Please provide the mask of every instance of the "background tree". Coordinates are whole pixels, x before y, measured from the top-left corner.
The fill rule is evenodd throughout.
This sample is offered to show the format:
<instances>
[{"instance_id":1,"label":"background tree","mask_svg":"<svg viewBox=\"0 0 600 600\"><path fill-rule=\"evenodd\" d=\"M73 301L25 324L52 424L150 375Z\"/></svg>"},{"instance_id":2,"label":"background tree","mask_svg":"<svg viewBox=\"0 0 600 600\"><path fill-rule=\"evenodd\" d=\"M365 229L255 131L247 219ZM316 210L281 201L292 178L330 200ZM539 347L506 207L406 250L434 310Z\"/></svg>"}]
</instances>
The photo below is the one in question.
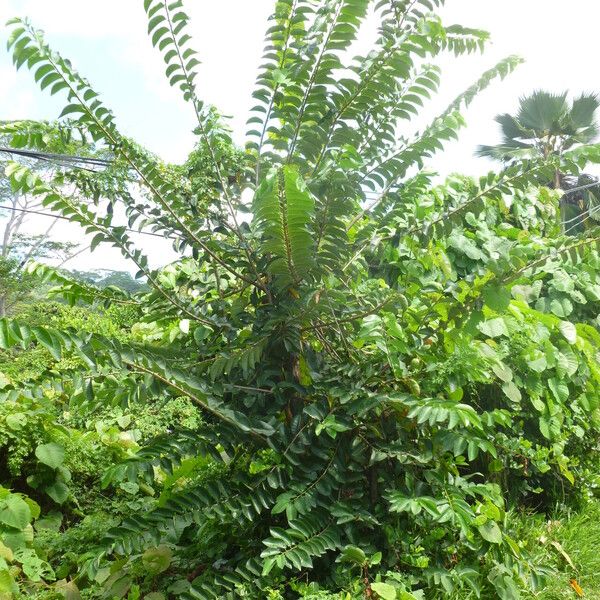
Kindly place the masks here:
<instances>
[{"instance_id":1,"label":"background tree","mask_svg":"<svg viewBox=\"0 0 600 600\"><path fill-rule=\"evenodd\" d=\"M596 94L583 94L569 103L567 91L557 95L546 91L535 91L529 96L521 98L519 109L516 115L505 113L497 116L495 120L499 123L503 137L499 145L491 146L481 145L476 153L480 156L491 158L507 163L528 160L535 158L563 157L565 151L593 142L597 138L599 130L596 115L600 102ZM600 215L596 214L600 199L600 191L596 185L570 194L569 190L592 184L598 179L584 173L575 179L563 173L558 165L549 186L567 191L561 201L561 215L564 226L570 231L580 231L584 219L579 217L585 213L591 218L598 219Z\"/></svg>"},{"instance_id":2,"label":"background tree","mask_svg":"<svg viewBox=\"0 0 600 600\"><path fill-rule=\"evenodd\" d=\"M49 259L58 260L61 265L78 253L79 244L71 242L60 242L52 239L51 234L61 217L51 218L42 234L23 234L24 227L36 212L44 212L42 202L33 195L16 192L11 188L9 179L5 174L12 155L7 150L19 152L23 149L18 139L5 135L0 138L0 147L6 148L4 152L0 151L0 257L4 278L0 286L0 316L4 316L18 302L26 299L36 286L23 268L30 259ZM26 152L22 155L14 155L22 167L34 170L48 180L55 178L60 167L50 161L37 160ZM60 151L75 151L73 144L66 143L60 127L53 125L42 125L45 130L45 145L49 152ZM15 148L7 148L9 139ZM10 132L10 125L5 123L5 130Z\"/></svg>"},{"instance_id":3,"label":"background tree","mask_svg":"<svg viewBox=\"0 0 600 600\"><path fill-rule=\"evenodd\" d=\"M92 271L70 270L68 274L75 278L102 288L109 286L114 286L124 291L132 294L147 289L147 285L133 278L129 272L106 269L97 269Z\"/></svg>"},{"instance_id":4,"label":"background tree","mask_svg":"<svg viewBox=\"0 0 600 600\"><path fill-rule=\"evenodd\" d=\"M129 186L133 183L118 161L111 162L111 154L97 149L90 137L76 124L66 120L62 122L19 122L17 129L12 122L3 122L0 143L0 208L0 230L0 259L4 261L6 274L11 273L11 284L6 280L4 289L16 289L12 297L0 296L0 315L4 316L7 310L20 300L26 298L26 289L33 290L25 282L29 280L28 274L23 270L27 263L40 259L51 259L58 269L83 252L88 250L90 246L67 241L58 241L51 236L62 217L48 214L38 196L11 189L9 173L31 170L44 179L53 181L61 188L61 193L93 203L99 201L104 191L110 189L113 194L130 195ZM41 234L24 233L24 225L36 218L47 224ZM138 288L126 274L118 272L116 283L126 283L130 292ZM110 202L106 210L113 210Z\"/></svg>"}]
</instances>

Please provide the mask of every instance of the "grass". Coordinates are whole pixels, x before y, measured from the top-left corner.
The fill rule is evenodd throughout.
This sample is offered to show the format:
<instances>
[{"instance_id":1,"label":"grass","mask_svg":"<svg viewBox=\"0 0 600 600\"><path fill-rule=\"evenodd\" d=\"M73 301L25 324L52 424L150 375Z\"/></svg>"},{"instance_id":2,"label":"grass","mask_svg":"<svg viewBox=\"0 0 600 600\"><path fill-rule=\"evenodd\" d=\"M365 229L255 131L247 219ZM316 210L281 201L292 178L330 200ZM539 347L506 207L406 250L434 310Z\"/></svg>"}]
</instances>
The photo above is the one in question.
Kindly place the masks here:
<instances>
[{"instance_id":1,"label":"grass","mask_svg":"<svg viewBox=\"0 0 600 600\"><path fill-rule=\"evenodd\" d=\"M581 597L600 600L600 502L594 502L587 505L580 511L556 520L546 521L533 517L523 517L520 529L536 559L554 567L556 574L549 577L544 588L533 595L528 596L527 600L571 600ZM573 578L583 590L584 596L579 596L570 583Z\"/></svg>"}]
</instances>

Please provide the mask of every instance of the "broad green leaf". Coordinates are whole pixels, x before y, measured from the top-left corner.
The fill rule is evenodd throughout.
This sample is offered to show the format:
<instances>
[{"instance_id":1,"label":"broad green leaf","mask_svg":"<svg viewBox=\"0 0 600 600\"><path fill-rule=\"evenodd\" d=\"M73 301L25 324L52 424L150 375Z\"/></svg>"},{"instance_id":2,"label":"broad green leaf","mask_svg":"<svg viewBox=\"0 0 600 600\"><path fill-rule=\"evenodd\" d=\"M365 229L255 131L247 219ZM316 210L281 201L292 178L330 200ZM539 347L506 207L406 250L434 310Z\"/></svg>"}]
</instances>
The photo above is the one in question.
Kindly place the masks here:
<instances>
[{"instance_id":1,"label":"broad green leaf","mask_svg":"<svg viewBox=\"0 0 600 600\"><path fill-rule=\"evenodd\" d=\"M573 306L571 301L567 298L553 298L550 303L550 310L557 316L561 318L565 318L569 316L573 311Z\"/></svg>"},{"instance_id":2,"label":"broad green leaf","mask_svg":"<svg viewBox=\"0 0 600 600\"><path fill-rule=\"evenodd\" d=\"M542 415L539 419L539 427L540 431L545 438L550 440L552 437L550 429L550 423L549 419L543 416Z\"/></svg>"},{"instance_id":3,"label":"broad green leaf","mask_svg":"<svg viewBox=\"0 0 600 600\"><path fill-rule=\"evenodd\" d=\"M508 381L502 385L502 389L505 395L513 402L517 403L521 401L522 396L520 391L518 387L512 381Z\"/></svg>"},{"instance_id":4,"label":"broad green leaf","mask_svg":"<svg viewBox=\"0 0 600 600\"><path fill-rule=\"evenodd\" d=\"M0 501L0 523L15 529L22 530L30 523L32 517L29 505L20 496L13 494L3 501Z\"/></svg>"},{"instance_id":5,"label":"broad green leaf","mask_svg":"<svg viewBox=\"0 0 600 600\"><path fill-rule=\"evenodd\" d=\"M132 585L132 579L129 575L125 574L121 571L116 573L106 581L109 596L115 598L124 598Z\"/></svg>"},{"instance_id":6,"label":"broad green leaf","mask_svg":"<svg viewBox=\"0 0 600 600\"><path fill-rule=\"evenodd\" d=\"M493 310L497 312L502 312L506 310L510 304L511 296L510 291L503 287L499 286L491 286L485 288L482 294L485 304Z\"/></svg>"},{"instance_id":7,"label":"broad green leaf","mask_svg":"<svg viewBox=\"0 0 600 600\"><path fill-rule=\"evenodd\" d=\"M342 552L339 559L343 562L353 562L358 565L364 565L366 562L366 556L364 552L359 548L355 546L347 546Z\"/></svg>"},{"instance_id":8,"label":"broad green leaf","mask_svg":"<svg viewBox=\"0 0 600 600\"><path fill-rule=\"evenodd\" d=\"M32 525L27 525L24 529L20 530L10 528L6 528L2 536L4 544L10 548L15 552L26 547L30 546L34 538Z\"/></svg>"},{"instance_id":9,"label":"broad green leaf","mask_svg":"<svg viewBox=\"0 0 600 600\"><path fill-rule=\"evenodd\" d=\"M4 559L7 562L12 562L14 558L14 554L11 548L10 548L6 546L0 540L0 558Z\"/></svg>"},{"instance_id":10,"label":"broad green leaf","mask_svg":"<svg viewBox=\"0 0 600 600\"><path fill-rule=\"evenodd\" d=\"M496 318L490 319L482 322L477 325L478 329L485 335L491 338L495 338L501 336L508 336L508 330L505 321L501 316Z\"/></svg>"},{"instance_id":11,"label":"broad green leaf","mask_svg":"<svg viewBox=\"0 0 600 600\"><path fill-rule=\"evenodd\" d=\"M509 366L503 362L500 362L492 364L492 370L496 375L500 379L504 382L512 381L513 377L513 373Z\"/></svg>"},{"instance_id":12,"label":"broad green leaf","mask_svg":"<svg viewBox=\"0 0 600 600\"><path fill-rule=\"evenodd\" d=\"M169 568L172 560L172 553L169 547L162 545L154 548L150 548L143 553L142 560L144 565L151 574L158 574L163 572Z\"/></svg>"},{"instance_id":13,"label":"broad green leaf","mask_svg":"<svg viewBox=\"0 0 600 600\"><path fill-rule=\"evenodd\" d=\"M56 503L61 504L65 502L69 495L69 490L68 486L64 482L57 481L52 484L46 487L45 491Z\"/></svg>"},{"instance_id":14,"label":"broad green leaf","mask_svg":"<svg viewBox=\"0 0 600 600\"><path fill-rule=\"evenodd\" d=\"M566 375L571 378L576 373L580 366L580 361L573 351L569 348L563 348L561 352L557 353L556 360L556 367L558 376Z\"/></svg>"},{"instance_id":15,"label":"broad green leaf","mask_svg":"<svg viewBox=\"0 0 600 600\"><path fill-rule=\"evenodd\" d=\"M536 350L529 358L527 361L529 368L536 372L540 373L546 370L548 366L547 359L545 354L541 352Z\"/></svg>"},{"instance_id":16,"label":"broad green leaf","mask_svg":"<svg viewBox=\"0 0 600 600\"><path fill-rule=\"evenodd\" d=\"M1 390L7 386L10 385L10 380L5 374L0 371L0 390Z\"/></svg>"},{"instance_id":17,"label":"broad green leaf","mask_svg":"<svg viewBox=\"0 0 600 600\"><path fill-rule=\"evenodd\" d=\"M570 344L575 344L577 339L577 332L574 324L570 322L566 321L561 321L559 325L559 329L562 334L565 338Z\"/></svg>"},{"instance_id":18,"label":"broad green leaf","mask_svg":"<svg viewBox=\"0 0 600 600\"><path fill-rule=\"evenodd\" d=\"M18 551L16 555L20 563L24 573L29 580L36 582L41 582L44 578L53 579L54 577L54 573L50 565L36 554L35 550L27 548Z\"/></svg>"},{"instance_id":19,"label":"broad green leaf","mask_svg":"<svg viewBox=\"0 0 600 600\"><path fill-rule=\"evenodd\" d=\"M56 470L64 461L65 457L65 451L63 447L58 444L51 442L51 443L39 445L34 452L39 461Z\"/></svg>"},{"instance_id":20,"label":"broad green leaf","mask_svg":"<svg viewBox=\"0 0 600 600\"><path fill-rule=\"evenodd\" d=\"M139 490L139 485L133 482L121 482L118 487L127 493L133 495L137 494Z\"/></svg>"},{"instance_id":21,"label":"broad green leaf","mask_svg":"<svg viewBox=\"0 0 600 600\"><path fill-rule=\"evenodd\" d=\"M41 508L39 504L35 501L32 499L28 497L23 497L23 500L26 502L30 509L31 515L32 520L38 519L41 513Z\"/></svg>"},{"instance_id":22,"label":"broad green leaf","mask_svg":"<svg viewBox=\"0 0 600 600\"><path fill-rule=\"evenodd\" d=\"M23 428L27 423L27 415L23 413L16 412L6 416L6 423L9 428L13 430L19 430Z\"/></svg>"},{"instance_id":23,"label":"broad green leaf","mask_svg":"<svg viewBox=\"0 0 600 600\"><path fill-rule=\"evenodd\" d=\"M75 582L71 581L63 580L56 582L55 586L60 592L64 597L65 600L81 600L81 594ZM145 597L148 598L148 596Z\"/></svg>"},{"instance_id":24,"label":"broad green leaf","mask_svg":"<svg viewBox=\"0 0 600 600\"><path fill-rule=\"evenodd\" d=\"M562 475L573 485L575 484L575 478L573 474L569 469L566 462L563 457L563 460L558 460L559 469L560 469Z\"/></svg>"},{"instance_id":25,"label":"broad green leaf","mask_svg":"<svg viewBox=\"0 0 600 600\"><path fill-rule=\"evenodd\" d=\"M394 600L397 598L396 589L393 585L381 582L376 582L371 584L371 589L383 600Z\"/></svg>"},{"instance_id":26,"label":"broad green leaf","mask_svg":"<svg viewBox=\"0 0 600 600\"><path fill-rule=\"evenodd\" d=\"M457 232L453 232L448 241L451 246L463 253L470 258L474 260L480 260L485 258L485 254L479 249L474 241Z\"/></svg>"},{"instance_id":27,"label":"broad green leaf","mask_svg":"<svg viewBox=\"0 0 600 600\"><path fill-rule=\"evenodd\" d=\"M564 402L568 399L569 395L569 389L567 383L563 381L559 380L555 378L549 378L548 381L548 386L552 393L555 399L560 402Z\"/></svg>"},{"instance_id":28,"label":"broad green leaf","mask_svg":"<svg viewBox=\"0 0 600 600\"><path fill-rule=\"evenodd\" d=\"M0 569L0 592L7 600L11 600L14 593L18 593L18 589L10 572L8 569Z\"/></svg>"},{"instance_id":29,"label":"broad green leaf","mask_svg":"<svg viewBox=\"0 0 600 600\"><path fill-rule=\"evenodd\" d=\"M487 541L494 544L502 544L502 533L498 525L495 521L490 520L484 524L479 526L478 530L482 538Z\"/></svg>"}]
</instances>

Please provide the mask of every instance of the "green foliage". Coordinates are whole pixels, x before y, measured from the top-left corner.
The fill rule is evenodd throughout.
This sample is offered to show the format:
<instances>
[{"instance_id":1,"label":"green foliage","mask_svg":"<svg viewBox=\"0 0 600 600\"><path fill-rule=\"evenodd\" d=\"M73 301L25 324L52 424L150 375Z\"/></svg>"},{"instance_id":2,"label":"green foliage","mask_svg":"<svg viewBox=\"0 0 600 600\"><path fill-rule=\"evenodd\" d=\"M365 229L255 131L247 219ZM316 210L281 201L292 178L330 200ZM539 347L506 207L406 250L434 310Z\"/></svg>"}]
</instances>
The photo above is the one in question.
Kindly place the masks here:
<instances>
[{"instance_id":1,"label":"green foliage","mask_svg":"<svg viewBox=\"0 0 600 600\"><path fill-rule=\"evenodd\" d=\"M514 116L507 113L497 116L496 121L501 125L503 140L498 146L481 146L478 151L480 155L493 157L503 160L513 160L517 158L530 158L542 154L546 156L550 154L562 155L565 151L578 144L589 144L598 136L598 126L595 120L595 114L600 105L598 98L595 94L583 94L569 103L567 99L567 93L555 94L539 90L521 99L518 113Z\"/></svg>"},{"instance_id":2,"label":"green foliage","mask_svg":"<svg viewBox=\"0 0 600 600\"><path fill-rule=\"evenodd\" d=\"M17 356L44 354L34 373L13 373L2 381L3 426L13 478L24 478L46 509L45 548L65 586L74 578L92 597L271 598L328 598L330 589L343 598L513 598L539 589L548 571L529 546L518 543L509 508L530 504L542 510L594 495L593 462L600 427L599 297L595 292L599 235L565 239L557 227L558 195L542 185L558 168L575 177L598 154L591 148L558 159L549 152L475 180L457 175L435 186L424 165L465 123L460 113L482 89L511 72L521 60L511 56L487 72L420 133L404 138L405 124L438 86L439 68L425 63L448 51L458 55L482 50L487 33L443 23L433 12L442 2L393 0L374 4L380 28L367 56L347 56L370 8L367 0L278 0L257 85L247 151L236 149L218 112L198 98L195 86L197 64L181 2L144 1L150 35L165 60L167 77L189 102L197 121L198 146L184 167L167 166L118 132L115 118L86 80L49 46L27 20L12 20L9 44L16 66L28 65L42 89L66 93L65 126L92 140L114 160L103 173L81 175L73 168L46 179L16 161L6 169L13 189L33 196L94 235L93 248L106 242L119 248L146 279L149 289L135 294L78 280L36 263L28 271L54 286L50 295L67 300L53 320L45 311L0 321L0 348ZM154 272L111 208L122 201L129 225L171 238L181 260ZM10 124L12 138L27 140L31 122ZM82 195L63 193L68 180Z\"/></svg>"},{"instance_id":3,"label":"green foliage","mask_svg":"<svg viewBox=\"0 0 600 600\"><path fill-rule=\"evenodd\" d=\"M37 554L33 546L34 534L31 522L40 516L40 506L35 502L22 494L14 493L4 487L0 487L0 596L10 598L19 593L21 583L28 585L55 580L55 575L51 566ZM26 593L25 589L21 590Z\"/></svg>"},{"instance_id":4,"label":"green foliage","mask_svg":"<svg viewBox=\"0 0 600 600\"><path fill-rule=\"evenodd\" d=\"M36 286L40 283L19 268L19 261L15 258L10 258L0 257L0 314L4 316L9 313L13 313L18 306L19 302L27 300L32 294Z\"/></svg>"},{"instance_id":5,"label":"green foliage","mask_svg":"<svg viewBox=\"0 0 600 600\"><path fill-rule=\"evenodd\" d=\"M77 403L77 391L63 379L63 385L41 389L35 382L44 374L58 369L64 374L81 368L82 364L72 356L58 359L45 348L18 349L0 368L6 373L2 382L4 393L0 408L0 459L6 480L23 488L43 506L44 513L35 524L37 534L28 561L42 560L49 571L43 582L29 576L34 571L11 571L23 593L48 600L78 593L75 583L64 578L74 575L86 558L88 550L124 515L137 510L147 510L155 491L142 481L134 483L124 479L118 483L115 501L107 502L100 492L100 478L108 467L118 465L143 443L165 433L176 421L182 428L195 429L202 423L197 411L187 398L157 398L155 402L136 407L105 406L101 409L81 409ZM139 315L117 303L102 314L87 308L48 303L38 303L25 307L20 316L30 323L50 323L83 331L96 331L125 340L124 326L129 326ZM19 394L11 388L29 384L29 390ZM115 403L114 386L106 390L110 402ZM192 470L187 470L185 477L196 476ZM36 363L32 359L41 354L42 360ZM28 370L18 369L19 364L28 366ZM51 562L57 577L51 576ZM177 485L177 476L169 486Z\"/></svg>"},{"instance_id":6,"label":"green foliage","mask_svg":"<svg viewBox=\"0 0 600 600\"><path fill-rule=\"evenodd\" d=\"M289 167L282 167L268 176L255 194L253 212L258 232L264 241L260 249L262 255L274 257L267 268L278 286L296 286L309 276L314 255L313 238L309 226L314 215L314 200L297 171Z\"/></svg>"},{"instance_id":7,"label":"green foliage","mask_svg":"<svg viewBox=\"0 0 600 600\"><path fill-rule=\"evenodd\" d=\"M507 113L496 116L496 120L500 125L503 137L501 143L495 146L480 146L477 152L481 156L486 156L506 162L515 162L538 157L556 157L555 171L544 184L565 190L561 203L561 217L566 233L585 231L589 226L582 226L590 219L597 220L597 208L600 195L596 177L584 174L573 175L564 172L569 170L570 154L577 154L578 149L592 147L590 143L597 138L599 129L595 118L600 102L596 94L583 94L569 103L566 92L558 95L543 91L537 91L521 99L518 113L514 116Z\"/></svg>"}]
</instances>

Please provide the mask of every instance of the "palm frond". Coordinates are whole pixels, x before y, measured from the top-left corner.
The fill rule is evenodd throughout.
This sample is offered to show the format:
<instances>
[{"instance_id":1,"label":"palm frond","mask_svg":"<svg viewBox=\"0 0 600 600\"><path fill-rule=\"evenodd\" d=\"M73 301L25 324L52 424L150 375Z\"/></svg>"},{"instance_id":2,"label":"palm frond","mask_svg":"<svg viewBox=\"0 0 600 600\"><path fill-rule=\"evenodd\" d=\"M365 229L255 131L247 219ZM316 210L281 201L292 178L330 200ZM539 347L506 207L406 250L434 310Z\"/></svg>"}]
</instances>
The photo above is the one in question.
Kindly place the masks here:
<instances>
[{"instance_id":1,"label":"palm frond","mask_svg":"<svg viewBox=\"0 0 600 600\"><path fill-rule=\"evenodd\" d=\"M568 112L567 93L555 94L539 90L526 97L521 98L517 119L520 125L526 129L533 130L541 134L546 133L556 133L560 130L560 126Z\"/></svg>"}]
</instances>

